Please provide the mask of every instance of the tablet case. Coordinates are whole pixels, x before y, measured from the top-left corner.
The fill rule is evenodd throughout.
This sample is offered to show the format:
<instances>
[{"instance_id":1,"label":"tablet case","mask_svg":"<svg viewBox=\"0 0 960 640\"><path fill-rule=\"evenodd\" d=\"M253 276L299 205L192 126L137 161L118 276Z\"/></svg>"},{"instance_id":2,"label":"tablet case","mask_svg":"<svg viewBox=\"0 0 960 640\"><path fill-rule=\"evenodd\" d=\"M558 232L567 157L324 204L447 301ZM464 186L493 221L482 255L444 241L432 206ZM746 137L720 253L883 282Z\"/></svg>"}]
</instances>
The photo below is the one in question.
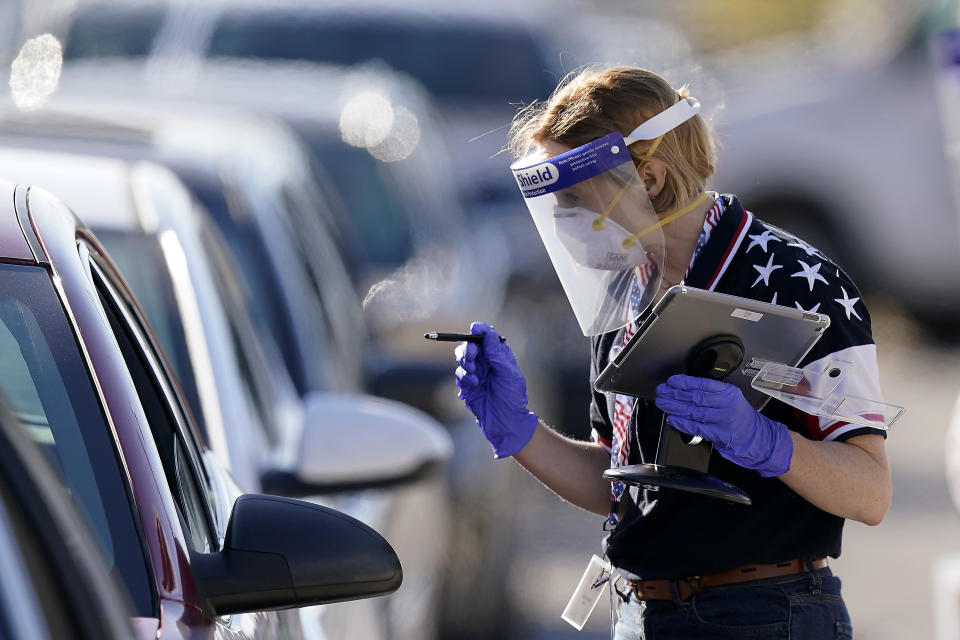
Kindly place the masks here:
<instances>
[{"instance_id":1,"label":"tablet case","mask_svg":"<svg viewBox=\"0 0 960 640\"><path fill-rule=\"evenodd\" d=\"M685 286L677 285L668 289L621 352L604 368L594 383L594 388L602 392L613 392L649 399L656 398L655 388L672 374L686 373L686 363L692 348L717 335L733 335L740 339L744 348L743 363L722 379L739 387L753 407L760 409L770 397L749 384L756 372L744 373L744 369L755 359L797 366L828 327L831 321L827 315Z\"/></svg>"}]
</instances>

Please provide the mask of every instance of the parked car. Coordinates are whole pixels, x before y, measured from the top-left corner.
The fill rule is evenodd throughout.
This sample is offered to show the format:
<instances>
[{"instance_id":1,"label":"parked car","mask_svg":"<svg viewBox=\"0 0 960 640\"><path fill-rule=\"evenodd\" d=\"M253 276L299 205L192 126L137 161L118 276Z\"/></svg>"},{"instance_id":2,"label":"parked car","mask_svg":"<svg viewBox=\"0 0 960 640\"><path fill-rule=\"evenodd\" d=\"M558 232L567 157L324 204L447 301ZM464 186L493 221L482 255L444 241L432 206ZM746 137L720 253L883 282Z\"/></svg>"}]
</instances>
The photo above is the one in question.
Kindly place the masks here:
<instances>
[{"instance_id":1,"label":"parked car","mask_svg":"<svg viewBox=\"0 0 960 640\"><path fill-rule=\"evenodd\" d=\"M289 293L284 296L302 305L312 293L297 284L308 278L279 278L276 263L289 264L298 251L285 250L278 259L262 248L264 234L282 241L286 228L275 224L278 215L295 215L263 204L283 202L274 184L283 184L285 176L303 176L303 166L295 173L300 153L292 161L283 159L289 134L263 135L264 128L282 132L283 127L274 127L212 107L192 111L157 99L148 105L120 101L70 100L68 88L51 108L30 114L8 112L0 115L0 140L1 144L50 149L81 147L91 153L124 157L152 158L173 169L209 211L233 249L250 289L256 293L262 285L252 278L272 278L275 284L254 298L272 300L284 287ZM510 600L506 585L517 522L512 516L511 477L496 468L488 445L457 398L451 370L451 348L428 343L421 338L427 327L420 325L395 334L386 344L387 349L374 351L372 392L416 404L418 393L454 406L443 413L455 446L449 477L454 499L453 529L442 596L451 604L444 607L449 626L463 625L465 619L476 630L507 625ZM356 361L369 341L364 340L361 323L355 323L356 329L345 339L361 341L361 346L341 349ZM254 317L267 311L288 313L281 300L274 305L255 305L249 311ZM296 234L297 243L309 242L318 235L310 231ZM252 248L236 256L236 240L247 240ZM303 259L323 257L323 250L303 250ZM316 224L323 214L312 209L306 223ZM326 361L312 357L305 366L319 367ZM410 356L426 349L429 362ZM304 268L290 263L291 274ZM428 392L416 382L429 381ZM519 344L522 333L511 334ZM472 288L460 290L469 298ZM244 131L241 141L235 132Z\"/></svg>"},{"instance_id":2,"label":"parked car","mask_svg":"<svg viewBox=\"0 0 960 640\"><path fill-rule=\"evenodd\" d=\"M54 474L53 469L4 401L0 400L0 562L4 568L0 580L0 636L7 638L27 638L39 640L127 640L135 636L128 599L112 576L90 531Z\"/></svg>"},{"instance_id":3,"label":"parked car","mask_svg":"<svg viewBox=\"0 0 960 640\"><path fill-rule=\"evenodd\" d=\"M0 148L0 175L50 187L74 207L108 251L133 290L169 359L204 436L246 491L270 490L295 497L321 496L311 500L356 515L387 537L407 569L405 590L368 604L364 623L349 606L304 613L321 619L319 627L339 635L378 637L365 631L369 624L378 624L394 638L429 638L437 616L435 602L440 589L449 506L443 471L452 446L444 428L427 416L397 402L353 394L311 392L302 402L274 349L265 348L246 314L246 294L218 231L171 171L149 162L130 162L78 154ZM431 545L422 544L424 530L432 533ZM402 616L390 613L396 608L405 612Z\"/></svg>"},{"instance_id":4,"label":"parked car","mask_svg":"<svg viewBox=\"0 0 960 640\"><path fill-rule=\"evenodd\" d=\"M318 223L316 209L305 210L294 196L301 159L287 144L289 137L282 128L226 112L194 117L143 105L128 110L96 103L55 112L4 115L4 138L10 145L54 149L65 148L130 159L153 159L171 168L212 216L236 258L240 274L258 302L248 310L258 329L274 337L300 394L313 390L359 391L362 387L366 327L335 242ZM317 209L323 206L322 201L313 203Z\"/></svg>"},{"instance_id":5,"label":"parked car","mask_svg":"<svg viewBox=\"0 0 960 640\"><path fill-rule=\"evenodd\" d=\"M131 3L97 2L77 4L61 23L49 26L64 40L66 60L127 57L158 65L187 59L257 59L273 63L300 62L352 66L376 60L419 81L442 106L447 127L443 130L455 152L456 167L470 169L472 180L461 185L469 201L516 200L506 156L495 157L505 142L502 130L520 105L548 96L563 73L589 62L587 41L568 25L589 14L577 2L554 2L530 5L535 18L512 11L508 2L454 3L424 1L400 3L379 0L311 2L307 0L247 0L240 3L198 2L189 7L177 2Z\"/></svg>"},{"instance_id":6,"label":"parked car","mask_svg":"<svg viewBox=\"0 0 960 640\"><path fill-rule=\"evenodd\" d=\"M186 112L183 100L242 105L281 118L302 136L318 163L330 167L348 201L339 220L342 239L355 235L364 240L384 237L383 229L414 228L415 253L402 252L387 272L380 265L373 284L381 283L365 311L379 338L370 359L371 392L422 408L447 423L455 442L452 480L456 500L454 564L445 594L452 602L445 627L460 626L467 615L478 635L496 635L507 622L510 603L505 585L511 562L509 541L516 533L510 498L510 476L496 471L488 446L459 400L451 371L452 348L423 341L423 332L442 327L468 327L471 320L491 316L523 359L531 399L552 422L571 406L583 420L555 421L583 431L589 390L582 359L589 346L574 325L572 333L559 329L569 314L564 296L523 297L508 309L500 307L500 292L509 280L510 263L500 225L465 217L451 186L456 180L436 180L447 168L442 149L427 143L431 119L418 120L425 139L403 162L378 161L372 150L345 145L339 128L343 109L362 87L373 91L422 118L416 91L392 74L374 69L344 69L335 67L275 68L210 64L198 69L195 83L181 85L175 78L157 84L144 79L136 66L99 68L65 70L60 93L49 111L78 102L74 95L110 94L111 105L103 104L99 118L88 117L87 126L122 111L122 95L137 104L148 98L156 111ZM557 310L550 321L557 331L547 332L529 317L549 314L550 308ZM398 217L383 215L391 206L405 213ZM174 137L165 133L146 135L166 142ZM34 130L49 130L37 114ZM343 227L343 221L366 220L360 225ZM474 595L479 587L486 594L479 602ZM567 381L573 381L578 392L568 390ZM197 134L178 136L196 142ZM570 368L553 364L571 360ZM214 212L218 207L212 202L205 203ZM228 135L242 127L234 125Z\"/></svg>"},{"instance_id":7,"label":"parked car","mask_svg":"<svg viewBox=\"0 0 960 640\"><path fill-rule=\"evenodd\" d=\"M525 305L503 306L504 292L516 276L508 247L518 235L500 220L474 215L462 208L455 187L462 182L473 182L473 174L451 175L447 169L453 165L438 134L442 131L422 90L398 75L378 68L345 68L327 65L291 65L208 62L185 79L154 74L139 64L115 62L107 65L72 65L63 72L60 94L52 107L109 94L114 112L120 103L148 101L178 112L188 111L186 104L242 106L262 116L281 119L302 138L317 179L328 202L327 210L314 206L335 230L363 304L377 350L369 371L375 393L410 403L445 421L463 418L464 410L450 391L449 351L423 341L423 332L440 327L464 327L477 318L493 319L508 333L530 372L541 370L543 375L531 375L530 393L540 407L554 405L549 382L553 380L554 355L564 351L527 323L529 308ZM362 118L366 104L375 102L405 116L394 120L396 130L374 147L353 146L344 141L343 123L348 120L354 136L374 135L377 122ZM522 254L544 251L527 216L522 214L536 245L526 244Z\"/></svg>"},{"instance_id":8,"label":"parked car","mask_svg":"<svg viewBox=\"0 0 960 640\"><path fill-rule=\"evenodd\" d=\"M856 45L837 26L796 41L796 46L769 47L760 55L747 47L711 57L710 68L723 92L716 97L726 105L716 116L716 133L722 144L715 183L734 192L760 217L809 239L851 273L866 296L883 296L918 319L932 334L955 339L955 326L960 313L960 205L955 153L956 136L949 126L955 106L940 100L938 61L930 44L938 3L900 3L891 14L887 32L855 56Z\"/></svg>"},{"instance_id":9,"label":"parked car","mask_svg":"<svg viewBox=\"0 0 960 640\"><path fill-rule=\"evenodd\" d=\"M506 130L519 105L547 96L564 72L590 60L585 39L560 31L560 19L548 24L506 17L492 8L432 3L273 3L253 1L228 8L206 5L185 12L171 5L147 59L129 61L77 55L68 61L61 82L61 92L144 96L241 105L282 118L305 138L314 156L340 187L349 221L362 221L361 238L375 237L369 230L376 221L385 247L403 246L394 217L384 225L385 212L411 211L439 246L455 247L460 260L480 249L480 259L458 265L459 269L413 266L363 288L372 301L399 305L417 321L432 315L435 323L464 327L480 317L492 321L507 334L529 373L530 396L548 421L575 435L587 437L589 389L583 363L590 347L577 327L542 244L510 177ZM411 109L420 120L420 156L388 164L343 143L340 129L357 94L369 100L370 91L379 92L395 105ZM430 378L422 368L408 371L408 389L378 389L383 394L449 398L450 378L437 370ZM66 36L68 59L72 42L93 40L83 33L93 24L84 16L102 14L94 7L78 10ZM462 275L442 289L453 293L444 304L422 304L420 291L440 291L433 274L453 271ZM193 39L171 38L193 12L201 16L206 36ZM417 405L440 417L460 409L436 401ZM124 10L95 29L118 28L129 16ZM578 9L553 5L550 12L579 17ZM371 180L374 170L385 177L386 189ZM411 276L430 285L402 286ZM180 73L183 56L190 60L188 73ZM384 342L397 343L399 331L392 331ZM417 392L415 385L434 387L434 393ZM509 58L511 74L498 72ZM377 306L376 318L392 318ZM396 324L387 321L379 331L390 331ZM483 283L494 284L489 293L479 290ZM538 330L549 322L552 332Z\"/></svg>"},{"instance_id":10,"label":"parked car","mask_svg":"<svg viewBox=\"0 0 960 640\"><path fill-rule=\"evenodd\" d=\"M145 638L223 637L300 637L299 620L293 607L389 593L399 588L402 572L395 552L375 530L337 511L294 499L241 493L219 461L197 439L196 430L137 302L98 242L64 204L42 189L3 183L7 194L0 216L0 361L5 369L0 388L34 440L41 442L111 565L127 589L136 616L148 619L136 630Z\"/></svg>"},{"instance_id":11,"label":"parked car","mask_svg":"<svg viewBox=\"0 0 960 640\"><path fill-rule=\"evenodd\" d=\"M243 68L243 61L260 60L259 68L272 79L283 78L284 70L335 67L379 67L412 79L426 90L437 114L430 123L451 153L449 163L458 179L451 186L467 210L473 227L486 226L502 229L499 240L506 253L498 257L511 274L521 274L521 288L533 277L556 287L547 257L519 200L509 172L510 155L504 151L508 126L520 107L548 96L562 76L584 64L595 63L595 41L577 27L593 17L593 8L571 0L529 4L529 11L518 15L507 2L465 3L426 1L399 3L382 0L311 2L307 0L247 0L241 3L199 3L187 8L173 1L138 6L117 2L79 4L62 20L48 26L64 40L67 67L96 69L126 58L128 67L143 70L153 91L188 91L195 100L198 89L208 99L223 92L209 87L210 79L224 76L223 69ZM301 106L299 120L316 99L302 94L304 87L326 87L308 84L293 92L242 91L243 83L234 80L230 100L274 112Z\"/></svg>"}]
</instances>

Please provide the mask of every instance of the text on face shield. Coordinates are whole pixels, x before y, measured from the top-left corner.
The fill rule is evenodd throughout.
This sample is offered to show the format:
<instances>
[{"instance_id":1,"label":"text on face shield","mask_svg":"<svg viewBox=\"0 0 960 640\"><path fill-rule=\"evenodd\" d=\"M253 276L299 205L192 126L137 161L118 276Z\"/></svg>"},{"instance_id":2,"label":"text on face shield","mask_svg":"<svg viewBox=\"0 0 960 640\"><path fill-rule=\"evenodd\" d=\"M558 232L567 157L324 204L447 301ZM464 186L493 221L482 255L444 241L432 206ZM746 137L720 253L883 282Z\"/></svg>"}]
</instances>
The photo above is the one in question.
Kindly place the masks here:
<instances>
[{"instance_id":1,"label":"text on face shield","mask_svg":"<svg viewBox=\"0 0 960 640\"><path fill-rule=\"evenodd\" d=\"M544 163L528 169L516 170L514 174L521 189L528 189L539 186L545 186L556 182L559 176L557 167L550 163Z\"/></svg>"}]
</instances>

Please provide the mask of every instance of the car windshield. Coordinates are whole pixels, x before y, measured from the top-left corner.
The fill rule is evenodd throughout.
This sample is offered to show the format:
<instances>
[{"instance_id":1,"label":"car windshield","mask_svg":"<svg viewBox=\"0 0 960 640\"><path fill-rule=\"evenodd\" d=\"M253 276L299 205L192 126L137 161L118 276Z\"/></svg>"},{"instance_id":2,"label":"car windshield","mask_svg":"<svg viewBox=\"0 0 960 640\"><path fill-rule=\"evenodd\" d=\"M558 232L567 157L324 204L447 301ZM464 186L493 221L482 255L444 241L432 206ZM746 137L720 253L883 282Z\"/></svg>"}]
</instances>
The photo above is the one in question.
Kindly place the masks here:
<instances>
[{"instance_id":1,"label":"car windshield","mask_svg":"<svg viewBox=\"0 0 960 640\"><path fill-rule=\"evenodd\" d=\"M155 616L153 597L136 522L120 462L80 351L55 292L49 274L40 267L2 264L0 268L0 388L31 439L37 443L50 461L93 532L111 570L127 587L138 616Z\"/></svg>"},{"instance_id":2,"label":"car windshield","mask_svg":"<svg viewBox=\"0 0 960 640\"><path fill-rule=\"evenodd\" d=\"M209 46L210 57L252 57L268 59L301 60L352 65L375 59L383 60L392 67L415 77L440 99L463 100L494 100L502 103L527 102L550 94L557 82L540 48L529 32L522 28L478 22L471 24L449 22L424 16L417 20L330 13L311 16L308 12L282 12L232 11L220 17Z\"/></svg>"},{"instance_id":3,"label":"car windshield","mask_svg":"<svg viewBox=\"0 0 960 640\"><path fill-rule=\"evenodd\" d=\"M201 432L206 435L206 427L179 309L165 259L157 236L136 232L127 232L93 229L133 292L144 312L184 392Z\"/></svg>"},{"instance_id":4,"label":"car windshield","mask_svg":"<svg viewBox=\"0 0 960 640\"><path fill-rule=\"evenodd\" d=\"M67 35L64 58L105 57L142 57L148 54L164 17L165 9L159 6L149 7L118 6L102 5L79 10L74 16Z\"/></svg>"}]
</instances>

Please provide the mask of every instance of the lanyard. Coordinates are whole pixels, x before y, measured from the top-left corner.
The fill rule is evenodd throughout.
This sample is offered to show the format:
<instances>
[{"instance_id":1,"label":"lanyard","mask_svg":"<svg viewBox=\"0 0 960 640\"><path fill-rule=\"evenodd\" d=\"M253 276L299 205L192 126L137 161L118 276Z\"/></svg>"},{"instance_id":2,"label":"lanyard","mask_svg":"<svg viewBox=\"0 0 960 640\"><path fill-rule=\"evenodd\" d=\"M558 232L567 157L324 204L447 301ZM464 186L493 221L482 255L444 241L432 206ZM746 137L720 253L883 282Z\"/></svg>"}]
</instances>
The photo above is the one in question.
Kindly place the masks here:
<instances>
[{"instance_id":1,"label":"lanyard","mask_svg":"<svg viewBox=\"0 0 960 640\"><path fill-rule=\"evenodd\" d=\"M616 394L613 421L613 434L611 446L611 467L614 468L626 465L629 459L630 451L629 425L631 421L636 403L636 398L622 394ZM695 250L687 270L686 277L717 224L724 210L723 198L717 195L715 204L707 213ZM608 517L603 526L608 530L617 526L619 522L617 513L620 500L625 489L625 484L613 481L611 488L611 505ZM631 294L627 308L628 314L636 310L630 307L635 306L647 284L651 274L646 272L637 272L634 276ZM629 323L624 330L624 339L620 348L624 347L635 334L639 324L635 321ZM636 318L637 314L627 316Z\"/></svg>"}]
</instances>

